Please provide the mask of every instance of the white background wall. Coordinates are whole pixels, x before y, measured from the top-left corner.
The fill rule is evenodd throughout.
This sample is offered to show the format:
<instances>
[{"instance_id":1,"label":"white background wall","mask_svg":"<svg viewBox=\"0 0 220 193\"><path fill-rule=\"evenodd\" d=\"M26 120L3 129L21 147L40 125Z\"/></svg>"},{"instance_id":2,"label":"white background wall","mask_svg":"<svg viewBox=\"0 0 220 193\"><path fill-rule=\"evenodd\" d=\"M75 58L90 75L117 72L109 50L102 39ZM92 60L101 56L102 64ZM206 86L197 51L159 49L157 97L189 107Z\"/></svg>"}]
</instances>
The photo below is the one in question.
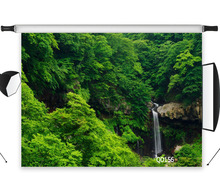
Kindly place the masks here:
<instances>
[{"instance_id":1,"label":"white background wall","mask_svg":"<svg viewBox=\"0 0 220 193\"><path fill-rule=\"evenodd\" d=\"M20 88L17 94L9 98L0 93L0 151L8 161L7 165L0 157L0 192L7 192L73 192L176 192L180 193L184 192L219 192L220 153L209 166L205 166L220 146L220 127L214 133L203 131L203 168L20 168L21 135L20 122ZM69 0L56 1L46 0L31 1L25 0L5 0L0 2L0 25L27 24L193 24L220 25L220 14L218 0L211 0L207 1L199 0L186 0L182 1L170 0L137 0L133 1L129 0L113 0L109 1L97 0L83 0L79 1ZM0 73L9 70L20 71L20 45L19 34L5 32L0 34ZM219 69L220 61L220 32L209 32L204 35L204 48L203 63L216 62Z\"/></svg>"}]
</instances>

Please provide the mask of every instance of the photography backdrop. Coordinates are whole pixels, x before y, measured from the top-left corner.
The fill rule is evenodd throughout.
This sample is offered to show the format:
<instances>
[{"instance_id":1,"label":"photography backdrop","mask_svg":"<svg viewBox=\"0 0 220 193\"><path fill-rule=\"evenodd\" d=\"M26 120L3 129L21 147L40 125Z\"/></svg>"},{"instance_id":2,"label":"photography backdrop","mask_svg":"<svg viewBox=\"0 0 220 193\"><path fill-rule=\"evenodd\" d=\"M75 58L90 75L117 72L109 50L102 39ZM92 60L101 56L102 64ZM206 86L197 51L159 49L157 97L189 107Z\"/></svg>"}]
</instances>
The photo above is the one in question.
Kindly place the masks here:
<instances>
[{"instance_id":1,"label":"photography backdrop","mask_svg":"<svg viewBox=\"0 0 220 193\"><path fill-rule=\"evenodd\" d=\"M202 166L202 33L22 33L22 123L22 166L43 166L78 167L82 166L115 167L193 167ZM100 30L108 31L108 26L99 26ZM179 27L167 26L168 32ZM134 25L131 31L139 27ZM145 26L151 31L152 26ZM62 32L65 26L60 26ZM14 28L19 31L19 26Z\"/></svg>"},{"instance_id":2,"label":"photography backdrop","mask_svg":"<svg viewBox=\"0 0 220 193\"><path fill-rule=\"evenodd\" d=\"M2 190L6 192L20 191L25 192L54 191L52 192L68 191L74 187L74 190L84 192L92 191L101 192L120 192L125 191L130 192L147 190L154 191L158 187L158 191L169 192L173 189L178 189L178 192L185 192L190 190L195 191L206 192L210 191L214 192L219 189L218 178L214 177L219 170L219 159L218 155L210 167L205 167L201 170L198 168L177 168L174 170L171 168L134 168L114 168L116 169L108 168L80 168L60 168L56 170L50 168L37 170L34 168L30 169L20 168L20 154L21 130L16 129L21 125L20 119L17 115L21 112L19 105L21 100L19 93L10 99L0 94L1 106L0 112L1 118L1 124L0 135L0 141L1 151L7 159L9 163L0 162L1 172L0 178ZM106 23L110 24L115 23L121 24L128 23L141 24L151 23L166 24L183 23L203 23L211 25L220 25L219 20L219 2L216 0L208 2L204 1L186 1L181 6L172 0L162 1L130 1L112 1L107 4L103 4L103 1L63 1L63 4L59 3L53 5L53 9L51 9L51 2L39 1L39 3L34 5L25 0L19 1L3 1L0 3L3 8L0 13L0 23L6 25L12 25L15 23L31 23L40 24L57 23L100 24ZM20 71L20 48L19 36L9 33L1 33L0 39L1 43L0 45L1 57L1 72L11 69ZM211 35L204 33L203 44L206 48L203 52L203 63L209 63L214 61L218 64L220 63L219 54L219 47L220 37L219 32ZM203 162L207 163L219 147L219 125L215 133L207 132L203 132ZM157 179L162 177L159 187ZM12 14L8 14L8 7ZM184 187L183 182L188 184Z\"/></svg>"}]
</instances>

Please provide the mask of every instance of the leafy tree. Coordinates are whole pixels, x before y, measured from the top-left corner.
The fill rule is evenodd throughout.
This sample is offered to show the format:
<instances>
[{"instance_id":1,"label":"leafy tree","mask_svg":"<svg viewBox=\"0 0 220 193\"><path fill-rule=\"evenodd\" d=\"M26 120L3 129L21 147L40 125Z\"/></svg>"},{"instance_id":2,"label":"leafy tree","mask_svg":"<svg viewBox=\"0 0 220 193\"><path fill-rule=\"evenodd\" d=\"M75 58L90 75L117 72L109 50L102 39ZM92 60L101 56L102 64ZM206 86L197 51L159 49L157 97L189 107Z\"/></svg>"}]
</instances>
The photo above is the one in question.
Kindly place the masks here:
<instances>
[{"instance_id":1,"label":"leafy tree","mask_svg":"<svg viewBox=\"0 0 220 193\"><path fill-rule=\"evenodd\" d=\"M150 146L150 132L152 117L147 105L151 100L163 103L177 101L188 105L201 98L202 82L201 56L202 51L201 34L181 33L124 33L58 33L52 34L28 33L22 35L22 149L22 166L49 166L49 162L54 166L141 166L158 166L156 162L150 158L140 162L140 157L132 151L136 149L137 142ZM184 139L190 133L168 126L162 129L165 138L170 140L166 145L171 149L176 143L184 143ZM201 154L196 155L191 146L185 146L176 157L186 153L187 161L180 158L176 165L200 165L200 161L195 156L199 158ZM200 146L195 142L193 148L200 151Z\"/></svg>"},{"instance_id":2,"label":"leafy tree","mask_svg":"<svg viewBox=\"0 0 220 193\"><path fill-rule=\"evenodd\" d=\"M49 119L53 126L50 128L52 132L60 136L62 140L75 145L76 149L81 151L83 154L83 159L82 164L85 166L139 166L139 161L138 156L132 152L126 144L124 140L115 134L106 129L106 127L103 122L96 118L95 112L78 94L69 93L68 96L69 101L68 104L68 108L58 109L51 114L50 113Z\"/></svg>"},{"instance_id":3,"label":"leafy tree","mask_svg":"<svg viewBox=\"0 0 220 193\"><path fill-rule=\"evenodd\" d=\"M36 90L39 95L43 93L45 87L46 87L53 90L59 86L57 80L59 76L59 69L57 65L57 63L53 56L53 48L58 49L58 45L55 39L54 40L54 35L49 33L41 34L33 33L35 34L29 33L22 35L22 53L23 69L29 81L29 84ZM41 84L40 85L37 83L41 82Z\"/></svg>"},{"instance_id":4,"label":"leafy tree","mask_svg":"<svg viewBox=\"0 0 220 193\"><path fill-rule=\"evenodd\" d=\"M36 166L40 167L43 166L43 167L47 166L51 167L52 166L60 166L64 167L69 166L73 167L77 166L81 166L82 156L81 152L80 151L76 151L74 146L72 144L68 143L64 143L54 135L53 134L49 134L45 135L37 134L38 135L34 135L32 140L30 141L26 141L24 137L22 140L22 166Z\"/></svg>"},{"instance_id":5,"label":"leafy tree","mask_svg":"<svg viewBox=\"0 0 220 193\"><path fill-rule=\"evenodd\" d=\"M155 158L145 157L143 162L143 166L148 167L165 167L166 162L157 162L157 160ZM159 158L163 158L165 156L163 155Z\"/></svg>"},{"instance_id":6,"label":"leafy tree","mask_svg":"<svg viewBox=\"0 0 220 193\"><path fill-rule=\"evenodd\" d=\"M175 166L187 167L191 167L200 166L202 165L202 145L197 142L192 146L188 144L185 145L173 156L179 160L175 163Z\"/></svg>"},{"instance_id":7,"label":"leafy tree","mask_svg":"<svg viewBox=\"0 0 220 193\"><path fill-rule=\"evenodd\" d=\"M27 83L22 83L22 166L81 166L82 156L80 152L75 150L75 148L72 144L63 142L58 138L54 134L50 133L49 128L50 124L47 120L46 115L47 117L47 110L44 104L38 101L34 96L33 91L25 84Z\"/></svg>"},{"instance_id":8,"label":"leafy tree","mask_svg":"<svg viewBox=\"0 0 220 193\"><path fill-rule=\"evenodd\" d=\"M201 61L201 57L197 56L193 56L189 51L190 50L185 50L184 52L177 56L176 63L173 67L177 73L178 74L172 75L171 74L170 81L170 82L168 86L168 91L166 92L170 92L173 89L178 89L181 94L182 98L187 97L185 98L191 97L191 99L195 100L195 99L200 97L201 95L201 91L202 79L201 68L203 67L199 66L199 65ZM192 68L197 64L197 68ZM196 74L192 73L192 69L194 73Z\"/></svg>"}]
</instances>

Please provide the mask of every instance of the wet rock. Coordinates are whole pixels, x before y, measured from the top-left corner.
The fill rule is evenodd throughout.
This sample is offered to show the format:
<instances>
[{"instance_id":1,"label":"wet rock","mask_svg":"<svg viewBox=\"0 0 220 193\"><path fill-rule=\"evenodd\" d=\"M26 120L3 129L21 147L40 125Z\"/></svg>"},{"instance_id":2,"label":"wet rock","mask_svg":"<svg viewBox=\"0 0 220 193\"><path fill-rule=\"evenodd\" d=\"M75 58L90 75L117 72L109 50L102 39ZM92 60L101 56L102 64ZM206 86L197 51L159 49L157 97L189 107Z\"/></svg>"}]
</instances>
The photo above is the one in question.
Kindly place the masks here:
<instances>
[{"instance_id":1,"label":"wet rock","mask_svg":"<svg viewBox=\"0 0 220 193\"><path fill-rule=\"evenodd\" d=\"M147 104L147 108L150 109L152 109L154 106L153 102L148 102Z\"/></svg>"},{"instance_id":2,"label":"wet rock","mask_svg":"<svg viewBox=\"0 0 220 193\"><path fill-rule=\"evenodd\" d=\"M186 115L185 117L185 112L183 107L180 103L176 103L172 102L170 103L162 105L164 106L159 106L157 109L157 110L161 117L167 117L171 119L187 119Z\"/></svg>"},{"instance_id":3,"label":"wet rock","mask_svg":"<svg viewBox=\"0 0 220 193\"><path fill-rule=\"evenodd\" d=\"M124 98L121 103L117 105L110 103L112 102L108 99L99 99L99 103L103 105L103 107L109 111L111 111L112 112L121 110L121 111L125 113L123 114L129 115L131 113L131 109L130 104L129 106L125 100Z\"/></svg>"},{"instance_id":4,"label":"wet rock","mask_svg":"<svg viewBox=\"0 0 220 193\"><path fill-rule=\"evenodd\" d=\"M178 151L183 147L178 145L174 148L174 153Z\"/></svg>"},{"instance_id":5,"label":"wet rock","mask_svg":"<svg viewBox=\"0 0 220 193\"><path fill-rule=\"evenodd\" d=\"M192 121L196 120L200 120L201 122L202 116L202 109L201 102L199 101L197 101L186 107L181 103L176 103L174 102L168 103L158 107L157 110L161 118L162 117L172 119L188 120Z\"/></svg>"}]
</instances>

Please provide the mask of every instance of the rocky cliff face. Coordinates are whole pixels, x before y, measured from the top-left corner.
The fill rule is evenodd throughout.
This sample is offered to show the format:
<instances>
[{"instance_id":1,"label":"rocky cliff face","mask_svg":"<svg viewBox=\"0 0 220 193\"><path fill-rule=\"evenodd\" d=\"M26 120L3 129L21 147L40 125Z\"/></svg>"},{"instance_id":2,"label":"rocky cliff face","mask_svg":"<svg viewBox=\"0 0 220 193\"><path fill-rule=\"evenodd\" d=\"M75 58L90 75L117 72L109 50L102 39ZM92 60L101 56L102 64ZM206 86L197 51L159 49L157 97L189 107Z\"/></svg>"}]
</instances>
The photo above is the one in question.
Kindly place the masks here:
<instances>
[{"instance_id":1,"label":"rocky cliff face","mask_svg":"<svg viewBox=\"0 0 220 193\"><path fill-rule=\"evenodd\" d=\"M202 120L202 111L201 100L200 102L199 100L186 107L182 104L173 102L162 105L164 106L159 106L157 110L160 116L163 117L171 119L189 120L193 121L196 120Z\"/></svg>"}]
</instances>

